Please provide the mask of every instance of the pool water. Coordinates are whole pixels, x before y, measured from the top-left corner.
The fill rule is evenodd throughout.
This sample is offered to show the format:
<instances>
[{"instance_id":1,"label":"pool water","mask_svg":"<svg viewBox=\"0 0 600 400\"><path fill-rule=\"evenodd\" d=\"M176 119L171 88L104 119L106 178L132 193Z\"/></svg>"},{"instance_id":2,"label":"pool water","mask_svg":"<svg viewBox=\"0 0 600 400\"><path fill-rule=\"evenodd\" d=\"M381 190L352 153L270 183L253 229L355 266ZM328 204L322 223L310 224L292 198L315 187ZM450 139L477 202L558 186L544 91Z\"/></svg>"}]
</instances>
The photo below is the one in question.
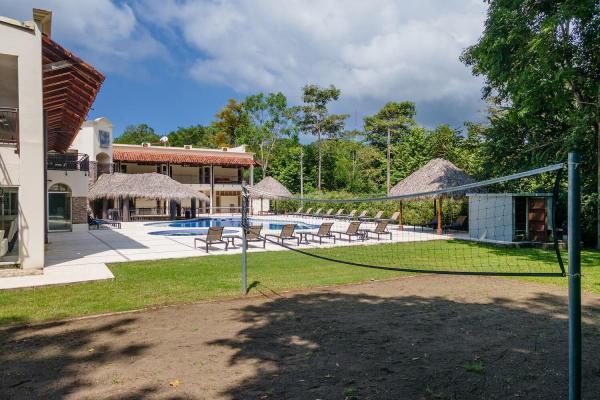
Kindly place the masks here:
<instances>
[{"instance_id":1,"label":"pool water","mask_svg":"<svg viewBox=\"0 0 600 400\"><path fill-rule=\"evenodd\" d=\"M237 228L241 227L241 217L205 217L189 220L152 223L146 224L146 226L155 226L177 228L207 228L212 226L221 227L233 227ZM263 229L272 230L281 230L285 224L291 223L290 221L274 220L253 220L251 217L248 222L252 225L263 225ZM296 229L311 229L318 228L319 225L310 224L299 222L294 222L296 225ZM200 234L204 234L207 232L199 233Z\"/></svg>"},{"instance_id":2,"label":"pool water","mask_svg":"<svg viewBox=\"0 0 600 400\"><path fill-rule=\"evenodd\" d=\"M149 232L150 235L171 236L191 236L206 235L209 229L205 228L204 229L200 228L201 229L178 229L157 231ZM236 230L228 229L224 229L223 234L227 235L228 234L233 234L240 233Z\"/></svg>"}]
</instances>

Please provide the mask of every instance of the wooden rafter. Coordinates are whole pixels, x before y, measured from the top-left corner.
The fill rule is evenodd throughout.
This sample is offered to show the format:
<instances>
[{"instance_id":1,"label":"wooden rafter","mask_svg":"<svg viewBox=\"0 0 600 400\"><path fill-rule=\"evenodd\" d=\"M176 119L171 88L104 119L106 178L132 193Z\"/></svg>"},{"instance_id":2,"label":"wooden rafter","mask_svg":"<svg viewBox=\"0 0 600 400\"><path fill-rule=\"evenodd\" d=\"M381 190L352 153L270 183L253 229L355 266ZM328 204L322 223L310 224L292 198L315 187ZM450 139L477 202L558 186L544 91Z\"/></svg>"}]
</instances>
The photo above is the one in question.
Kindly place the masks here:
<instances>
[{"instance_id":1,"label":"wooden rafter","mask_svg":"<svg viewBox=\"0 0 600 400\"><path fill-rule=\"evenodd\" d=\"M62 152L66 151L77 134L91 107L104 80L104 76L90 65L46 36L42 37L42 47L44 106L47 114L48 144L48 149Z\"/></svg>"}]
</instances>

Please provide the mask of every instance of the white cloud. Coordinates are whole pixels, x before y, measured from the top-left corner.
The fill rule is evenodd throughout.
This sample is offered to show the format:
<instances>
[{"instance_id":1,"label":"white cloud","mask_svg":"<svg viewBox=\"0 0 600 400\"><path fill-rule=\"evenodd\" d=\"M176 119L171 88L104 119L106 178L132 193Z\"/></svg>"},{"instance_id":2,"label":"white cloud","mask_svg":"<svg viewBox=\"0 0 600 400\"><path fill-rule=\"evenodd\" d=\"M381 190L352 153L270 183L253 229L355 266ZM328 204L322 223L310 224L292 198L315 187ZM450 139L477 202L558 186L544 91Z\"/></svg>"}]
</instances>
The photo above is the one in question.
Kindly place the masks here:
<instances>
[{"instance_id":1,"label":"white cloud","mask_svg":"<svg viewBox=\"0 0 600 400\"><path fill-rule=\"evenodd\" d=\"M302 85L307 83L334 84L341 88L346 107L352 108L359 104L399 100L414 100L417 104L470 103L474 113L480 104L479 96L481 84L458 59L462 50L476 41L482 30L486 7L482 1L447 0L401 1L388 0L366 1L282 1L278 0L244 1L139 0L136 10L144 9L153 23L178 31L189 46L200 53L190 70L191 76L199 82L228 86L243 94L258 90L280 90L297 99Z\"/></svg>"},{"instance_id":2,"label":"white cloud","mask_svg":"<svg viewBox=\"0 0 600 400\"><path fill-rule=\"evenodd\" d=\"M52 36L59 39L61 43L68 47L104 70L122 70L132 63L166 53L164 47L160 42L153 38L136 17L133 9L128 4L117 4L109 0L22 0L18 1L8 0L0 0L0 8L2 15L22 20L32 20L32 7L46 9L53 11Z\"/></svg>"}]
</instances>

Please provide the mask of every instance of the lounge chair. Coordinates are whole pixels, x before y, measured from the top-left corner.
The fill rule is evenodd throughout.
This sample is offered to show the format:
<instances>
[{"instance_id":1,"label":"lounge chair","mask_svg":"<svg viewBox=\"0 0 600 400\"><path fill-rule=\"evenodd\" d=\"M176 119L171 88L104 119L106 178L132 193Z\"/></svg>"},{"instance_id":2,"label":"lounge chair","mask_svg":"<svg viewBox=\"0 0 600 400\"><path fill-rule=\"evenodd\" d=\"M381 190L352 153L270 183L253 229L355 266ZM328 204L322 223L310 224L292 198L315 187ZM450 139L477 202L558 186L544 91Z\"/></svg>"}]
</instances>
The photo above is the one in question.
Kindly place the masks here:
<instances>
[{"instance_id":1,"label":"lounge chair","mask_svg":"<svg viewBox=\"0 0 600 400\"><path fill-rule=\"evenodd\" d=\"M330 217L332 214L334 209L333 208L329 208L325 213L317 213L314 215L315 217L324 218Z\"/></svg>"},{"instance_id":2,"label":"lounge chair","mask_svg":"<svg viewBox=\"0 0 600 400\"><path fill-rule=\"evenodd\" d=\"M342 235L344 235L348 237L348 241L351 241L354 236L358 239L364 240L364 234L361 232L359 230L361 223L360 221L351 221L346 231L332 231L330 232L338 234L340 239L342 239Z\"/></svg>"},{"instance_id":3,"label":"lounge chair","mask_svg":"<svg viewBox=\"0 0 600 400\"><path fill-rule=\"evenodd\" d=\"M341 207L335 214L328 216L335 219L340 217L344 211L343 207L342 209Z\"/></svg>"},{"instance_id":4,"label":"lounge chair","mask_svg":"<svg viewBox=\"0 0 600 400\"><path fill-rule=\"evenodd\" d=\"M310 215L312 217L318 217L321 213L323 209L324 208L320 208L315 211L315 212Z\"/></svg>"},{"instance_id":5,"label":"lounge chair","mask_svg":"<svg viewBox=\"0 0 600 400\"><path fill-rule=\"evenodd\" d=\"M399 219L400 213L398 210L397 212L393 212L395 213L388 219L386 220L389 221L391 223L395 222L399 222Z\"/></svg>"},{"instance_id":6,"label":"lounge chair","mask_svg":"<svg viewBox=\"0 0 600 400\"><path fill-rule=\"evenodd\" d=\"M392 233L386 229L389 222L388 220L384 220L378 222L374 229L364 229L360 230L364 235L366 240L367 238L368 240L370 232L371 233L377 236L377 240L380 240L380 236L383 235L389 235L390 241L392 238Z\"/></svg>"},{"instance_id":7,"label":"lounge chair","mask_svg":"<svg viewBox=\"0 0 600 400\"><path fill-rule=\"evenodd\" d=\"M368 210L363 210L359 215L352 218L352 219L357 220L361 220L367 216Z\"/></svg>"},{"instance_id":8,"label":"lounge chair","mask_svg":"<svg viewBox=\"0 0 600 400\"><path fill-rule=\"evenodd\" d=\"M458 216L455 221L448 225L443 226L444 230L448 230L463 231L467 229L467 220L468 220L467 216Z\"/></svg>"},{"instance_id":9,"label":"lounge chair","mask_svg":"<svg viewBox=\"0 0 600 400\"><path fill-rule=\"evenodd\" d=\"M290 215L302 215L302 211L304 208L305 207L301 207L295 212L290 213Z\"/></svg>"},{"instance_id":10,"label":"lounge chair","mask_svg":"<svg viewBox=\"0 0 600 400\"><path fill-rule=\"evenodd\" d=\"M279 235L275 234L269 234L264 237L266 238L271 237L275 238L277 242L283 244L285 240L295 240L299 246L300 242L300 241L299 237L294 235L295 225L296 224L285 224L282 229Z\"/></svg>"},{"instance_id":11,"label":"lounge chair","mask_svg":"<svg viewBox=\"0 0 600 400\"><path fill-rule=\"evenodd\" d=\"M354 209L348 214L344 215L341 215L337 218L342 219L346 219L348 220L353 219L356 214L357 210L355 209Z\"/></svg>"},{"instance_id":12,"label":"lounge chair","mask_svg":"<svg viewBox=\"0 0 600 400\"><path fill-rule=\"evenodd\" d=\"M383 214L383 211L379 210L375 215L374 217L367 217L359 218L359 220L364 221L379 221L381 218Z\"/></svg>"},{"instance_id":13,"label":"lounge chair","mask_svg":"<svg viewBox=\"0 0 600 400\"><path fill-rule=\"evenodd\" d=\"M100 227L104 225L114 227L114 228L121 229L121 223L117 221L106 220L102 219L92 218L88 215L88 229L94 229L92 228L100 229Z\"/></svg>"},{"instance_id":14,"label":"lounge chair","mask_svg":"<svg viewBox=\"0 0 600 400\"><path fill-rule=\"evenodd\" d=\"M308 233L306 234L312 236L313 241L316 238L320 239L319 240L319 244L322 244L322 239L325 238L332 238L334 243L336 242L336 238L335 237L331 231L331 229L334 223L332 222L327 222L321 224L318 231L315 233Z\"/></svg>"},{"instance_id":15,"label":"lounge chair","mask_svg":"<svg viewBox=\"0 0 600 400\"><path fill-rule=\"evenodd\" d=\"M302 216L308 216L312 215L312 212L313 208L309 208L304 212L297 215Z\"/></svg>"},{"instance_id":16,"label":"lounge chair","mask_svg":"<svg viewBox=\"0 0 600 400\"><path fill-rule=\"evenodd\" d=\"M224 244L226 252L228 249L228 245L229 245L228 241L223 240L223 227L209 227L206 236L202 237L194 238L194 248L197 248L197 242L199 241L205 243L205 247L207 254L209 250L209 246L216 244Z\"/></svg>"},{"instance_id":17,"label":"lounge chair","mask_svg":"<svg viewBox=\"0 0 600 400\"><path fill-rule=\"evenodd\" d=\"M262 242L263 244L263 248L265 248L266 244L266 240L265 238L260 236L261 231L263 226L261 225L254 225L249 227L247 232L246 233L246 241L249 242Z\"/></svg>"}]
</instances>

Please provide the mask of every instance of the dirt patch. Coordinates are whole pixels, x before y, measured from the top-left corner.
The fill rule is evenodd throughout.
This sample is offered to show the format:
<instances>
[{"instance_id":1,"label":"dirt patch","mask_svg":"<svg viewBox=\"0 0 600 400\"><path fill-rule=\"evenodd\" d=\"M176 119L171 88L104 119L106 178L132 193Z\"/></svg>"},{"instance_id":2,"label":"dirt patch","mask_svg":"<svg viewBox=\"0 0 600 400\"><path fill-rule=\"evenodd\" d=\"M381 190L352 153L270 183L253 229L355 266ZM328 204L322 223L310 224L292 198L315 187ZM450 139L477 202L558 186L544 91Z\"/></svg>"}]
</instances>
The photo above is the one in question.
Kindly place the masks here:
<instances>
[{"instance_id":1,"label":"dirt patch","mask_svg":"<svg viewBox=\"0 0 600 400\"><path fill-rule=\"evenodd\" d=\"M567 369L566 289L492 278L421 276L351 286L227 301L194 304L143 312L57 323L34 327L20 327L0 331L0 398L128 399L146 398L195 399L555 399L566 397ZM584 398L595 398L600 389L600 299L586 294L584 310Z\"/></svg>"}]
</instances>

